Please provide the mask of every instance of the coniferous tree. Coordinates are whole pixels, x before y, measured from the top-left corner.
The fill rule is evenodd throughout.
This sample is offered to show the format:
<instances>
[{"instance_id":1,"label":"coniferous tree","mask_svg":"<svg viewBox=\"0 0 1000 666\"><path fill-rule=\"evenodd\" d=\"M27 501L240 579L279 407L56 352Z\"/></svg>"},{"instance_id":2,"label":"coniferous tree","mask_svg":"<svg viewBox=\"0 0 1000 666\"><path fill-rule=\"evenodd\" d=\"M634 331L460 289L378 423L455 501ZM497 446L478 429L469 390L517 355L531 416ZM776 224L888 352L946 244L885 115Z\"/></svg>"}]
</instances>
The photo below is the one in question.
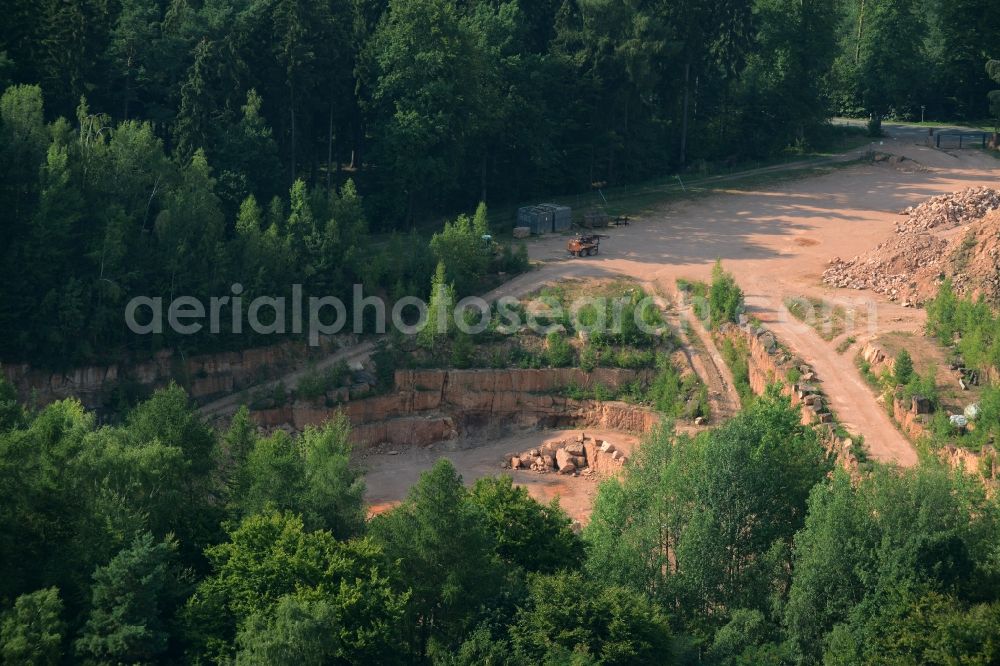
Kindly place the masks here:
<instances>
[{"instance_id":1,"label":"coniferous tree","mask_svg":"<svg viewBox=\"0 0 1000 666\"><path fill-rule=\"evenodd\" d=\"M174 581L170 571L172 554L177 546L170 540L157 542L147 533L137 537L131 546L120 552L106 565L95 570L91 606L85 627L75 646L77 654L86 660L101 662L131 663L154 661L166 651L169 638L166 628L166 614Z\"/></svg>"},{"instance_id":2,"label":"coniferous tree","mask_svg":"<svg viewBox=\"0 0 1000 666\"><path fill-rule=\"evenodd\" d=\"M431 282L431 288L427 311L427 320L424 327L418 334L419 339L424 346L432 348L437 340L449 336L454 326L455 288L446 281L446 269L443 261L439 261L434 275Z\"/></svg>"}]
</instances>

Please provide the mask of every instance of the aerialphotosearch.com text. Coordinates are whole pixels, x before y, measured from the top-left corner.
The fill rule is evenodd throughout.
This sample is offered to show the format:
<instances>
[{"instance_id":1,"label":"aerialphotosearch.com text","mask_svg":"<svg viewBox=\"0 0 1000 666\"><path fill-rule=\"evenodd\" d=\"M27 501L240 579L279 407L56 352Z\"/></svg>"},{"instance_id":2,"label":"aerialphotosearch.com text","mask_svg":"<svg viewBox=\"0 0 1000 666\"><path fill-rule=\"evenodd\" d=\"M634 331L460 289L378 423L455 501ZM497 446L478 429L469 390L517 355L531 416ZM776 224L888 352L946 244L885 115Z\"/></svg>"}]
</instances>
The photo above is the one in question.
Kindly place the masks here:
<instances>
[{"instance_id":1,"label":"aerialphotosearch.com text","mask_svg":"<svg viewBox=\"0 0 1000 666\"><path fill-rule=\"evenodd\" d=\"M260 296L245 300L243 284L235 283L230 287L230 294L203 299L192 296L180 296L167 300L158 296L137 296L128 301L124 314L128 329L138 335L161 334L168 329L183 336L203 332L241 334L247 329L259 335L308 334L309 345L318 346L321 337L347 331L385 333L389 323L402 334L417 334L430 324L442 333L455 328L467 334L476 334L490 329L505 334L514 334L524 327L543 335L559 327L556 322L568 317L574 328L592 333L616 333L621 331L624 316L631 316L636 326L645 333L658 334L660 326L648 324L646 311L657 308L653 298L645 297L625 314L629 297L581 297L565 308L554 300L539 298L525 304L511 296L500 297L492 306L481 297L470 296L451 304L443 287L433 313L427 302L415 296L405 296L388 305L380 296L365 295L362 284L353 285L350 311L344 300L336 296L305 296L301 284L293 284L289 296Z\"/></svg>"}]
</instances>

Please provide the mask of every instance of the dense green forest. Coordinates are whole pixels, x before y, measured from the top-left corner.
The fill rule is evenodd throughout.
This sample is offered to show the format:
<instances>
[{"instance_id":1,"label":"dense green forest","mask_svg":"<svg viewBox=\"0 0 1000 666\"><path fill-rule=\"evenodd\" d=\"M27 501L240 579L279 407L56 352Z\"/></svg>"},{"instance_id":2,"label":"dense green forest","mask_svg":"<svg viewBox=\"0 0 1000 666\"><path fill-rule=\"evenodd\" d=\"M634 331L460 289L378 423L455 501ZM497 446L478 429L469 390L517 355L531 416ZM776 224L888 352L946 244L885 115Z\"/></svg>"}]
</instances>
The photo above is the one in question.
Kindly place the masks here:
<instances>
[{"instance_id":1,"label":"dense green forest","mask_svg":"<svg viewBox=\"0 0 1000 666\"><path fill-rule=\"evenodd\" d=\"M120 425L102 427L72 399L28 414L5 384L0 390L0 652L3 664L224 663L311 665L340 663L531 664L995 664L1000 657L999 506L975 479L930 463L904 471L875 466L855 480L834 465L786 398L766 394L726 424L692 438L665 427L650 433L623 476L601 484L590 525L579 535L559 507L538 504L506 477L485 477L467 489L451 464L442 460L420 478L404 504L365 522L362 478L349 461L348 427L342 417L293 439L282 432L259 436L243 410L224 432L214 432L199 419L180 388L170 387L134 409Z\"/></svg>"},{"instance_id":2,"label":"dense green forest","mask_svg":"<svg viewBox=\"0 0 1000 666\"><path fill-rule=\"evenodd\" d=\"M587 191L595 183L621 184L709 163L729 164L823 144L829 114L948 119L985 118L991 84L985 66L1000 42L1000 5L989 0L686 0L677 2L380 0L10 0L0 32L0 232L5 237L0 263L0 359L50 365L71 365L164 346L200 349L250 344L253 337L137 340L126 335L121 312L131 296L224 295L238 281L249 295L285 293L297 281L311 293L347 295L356 281L391 296L426 293L436 260L425 238L406 235L415 222L471 210L479 200L508 204L554 193ZM471 282L449 266L455 282Z\"/></svg>"}]
</instances>

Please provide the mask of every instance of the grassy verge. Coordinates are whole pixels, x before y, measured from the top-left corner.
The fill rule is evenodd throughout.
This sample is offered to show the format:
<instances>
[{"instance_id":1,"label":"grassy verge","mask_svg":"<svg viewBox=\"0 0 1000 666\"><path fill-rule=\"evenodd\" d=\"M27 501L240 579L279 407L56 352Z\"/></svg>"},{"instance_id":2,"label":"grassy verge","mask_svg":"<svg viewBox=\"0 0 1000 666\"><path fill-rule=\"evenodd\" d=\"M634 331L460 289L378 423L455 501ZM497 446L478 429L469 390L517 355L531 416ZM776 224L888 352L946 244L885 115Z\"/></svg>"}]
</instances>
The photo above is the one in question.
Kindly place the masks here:
<instances>
[{"instance_id":1,"label":"grassy verge","mask_svg":"<svg viewBox=\"0 0 1000 666\"><path fill-rule=\"evenodd\" d=\"M784 304L792 316L813 328L826 341L831 341L845 333L849 328L862 325L867 318L866 313L838 304L833 304L818 298L801 296L794 298L786 298Z\"/></svg>"},{"instance_id":2,"label":"grassy verge","mask_svg":"<svg viewBox=\"0 0 1000 666\"><path fill-rule=\"evenodd\" d=\"M992 132L996 131L996 121L993 119L982 119L978 120L958 121L953 122L933 121L916 122L900 121L886 121L892 124L913 127L969 129L975 131L979 131Z\"/></svg>"},{"instance_id":3,"label":"grassy verge","mask_svg":"<svg viewBox=\"0 0 1000 666\"><path fill-rule=\"evenodd\" d=\"M860 147L870 142L862 129L854 127L831 126L827 137L815 148L806 150L790 148L771 158L746 161L735 165L699 163L687 171L653 178L635 183L576 193L543 197L539 199L572 207L576 216L593 207L601 207L610 215L639 214L667 201L696 197L732 187L735 183L742 187L757 187L820 174L855 164L854 162L818 164L814 166L799 164L813 160L825 160ZM513 227L517 209L521 204L491 208L490 223L495 231L509 233ZM761 174L759 169L769 169Z\"/></svg>"},{"instance_id":4,"label":"grassy verge","mask_svg":"<svg viewBox=\"0 0 1000 666\"><path fill-rule=\"evenodd\" d=\"M735 343L730 338L724 338L721 343L720 351L733 376L734 386L740 398L741 404L744 408L751 403L755 397L749 378L749 349L745 342L739 341Z\"/></svg>"},{"instance_id":5,"label":"grassy verge","mask_svg":"<svg viewBox=\"0 0 1000 666\"><path fill-rule=\"evenodd\" d=\"M836 350L838 354L843 354L856 342L856 338L853 336L849 336L843 340L837 345Z\"/></svg>"}]
</instances>

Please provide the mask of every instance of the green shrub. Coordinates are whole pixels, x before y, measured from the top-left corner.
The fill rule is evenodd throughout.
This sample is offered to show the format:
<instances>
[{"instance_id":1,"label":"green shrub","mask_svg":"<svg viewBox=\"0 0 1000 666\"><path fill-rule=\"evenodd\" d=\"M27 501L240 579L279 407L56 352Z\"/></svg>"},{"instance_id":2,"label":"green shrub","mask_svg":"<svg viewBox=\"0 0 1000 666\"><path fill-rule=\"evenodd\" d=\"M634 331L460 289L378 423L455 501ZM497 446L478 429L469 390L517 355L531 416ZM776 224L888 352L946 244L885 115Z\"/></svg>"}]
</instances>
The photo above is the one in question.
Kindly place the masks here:
<instances>
[{"instance_id":1,"label":"green shrub","mask_svg":"<svg viewBox=\"0 0 1000 666\"><path fill-rule=\"evenodd\" d=\"M298 397L302 399L309 400L315 399L323 395L325 392L323 379L320 373L316 371L308 371L299 381L296 390Z\"/></svg>"},{"instance_id":2,"label":"green shrub","mask_svg":"<svg viewBox=\"0 0 1000 666\"><path fill-rule=\"evenodd\" d=\"M913 376L914 370L911 356L904 348L896 357L894 368L894 376L897 383L904 386L908 384Z\"/></svg>"},{"instance_id":3,"label":"green shrub","mask_svg":"<svg viewBox=\"0 0 1000 666\"><path fill-rule=\"evenodd\" d=\"M601 345L644 347L656 346L660 339L652 331L663 330L664 322L660 311L641 289L633 288L620 297L608 299L604 320L607 326L606 331L595 331L591 337L594 342ZM587 326L589 320L597 318L591 314L592 308L587 307L579 313L580 324Z\"/></svg>"},{"instance_id":4,"label":"green shrub","mask_svg":"<svg viewBox=\"0 0 1000 666\"><path fill-rule=\"evenodd\" d=\"M507 366L507 359L502 349L496 349L490 354L489 363L490 368L500 369Z\"/></svg>"},{"instance_id":5,"label":"green shrub","mask_svg":"<svg viewBox=\"0 0 1000 666\"><path fill-rule=\"evenodd\" d=\"M710 409L707 386L703 384L699 384L696 390L688 401L685 411L685 417L692 420L698 417L703 417L707 419L710 415Z\"/></svg>"},{"instance_id":6,"label":"green shrub","mask_svg":"<svg viewBox=\"0 0 1000 666\"><path fill-rule=\"evenodd\" d=\"M518 244L515 250L510 244L505 244L502 249L499 264L499 270L511 274L517 274L525 272L530 268L530 263L526 246L523 242Z\"/></svg>"},{"instance_id":7,"label":"green shrub","mask_svg":"<svg viewBox=\"0 0 1000 666\"><path fill-rule=\"evenodd\" d=\"M717 260L712 272L712 281L709 296L709 302L711 317L711 327L716 328L725 322L737 323L744 308L744 299L743 292L736 283L735 278L722 267L721 260Z\"/></svg>"},{"instance_id":8,"label":"green shrub","mask_svg":"<svg viewBox=\"0 0 1000 666\"><path fill-rule=\"evenodd\" d=\"M342 361L324 370L312 369L306 372L299 381L296 387L296 393L299 398L307 400L317 399L336 387L340 386L343 380L350 372L346 363Z\"/></svg>"},{"instance_id":9,"label":"green shrub","mask_svg":"<svg viewBox=\"0 0 1000 666\"><path fill-rule=\"evenodd\" d=\"M749 379L749 367L748 363L749 351L744 344L734 345L731 340L727 338L723 342L721 351L724 359L732 373L735 387L743 405L747 406L755 398Z\"/></svg>"},{"instance_id":10,"label":"green shrub","mask_svg":"<svg viewBox=\"0 0 1000 666\"><path fill-rule=\"evenodd\" d=\"M659 354L656 359L657 373L651 383L647 393L649 401L657 411L669 416L676 416L680 414L684 406L683 402L684 390L679 371L665 354Z\"/></svg>"},{"instance_id":11,"label":"green shrub","mask_svg":"<svg viewBox=\"0 0 1000 666\"><path fill-rule=\"evenodd\" d=\"M919 396L925 398L930 401L932 408L936 409L939 404L939 396L936 384L936 369L932 366L928 371L922 375L911 371L911 378L904 386L903 394L904 398L908 399L914 396Z\"/></svg>"},{"instance_id":12,"label":"green shrub","mask_svg":"<svg viewBox=\"0 0 1000 666\"><path fill-rule=\"evenodd\" d=\"M598 354L594 346L590 344L585 345L580 354L579 367L586 372L590 372L597 366L598 360Z\"/></svg>"},{"instance_id":13,"label":"green shrub","mask_svg":"<svg viewBox=\"0 0 1000 666\"><path fill-rule=\"evenodd\" d=\"M461 214L454 222L446 222L443 229L432 236L430 246L437 260L447 266L447 282L453 284L457 293L463 295L473 293L486 272L492 257L492 249L483 242L482 236L489 232L485 219L485 205L480 203L480 208L473 219Z\"/></svg>"},{"instance_id":14,"label":"green shrub","mask_svg":"<svg viewBox=\"0 0 1000 666\"><path fill-rule=\"evenodd\" d=\"M877 386L878 384L878 379L871 370L871 365L859 352L855 359L856 364L861 374L869 384Z\"/></svg>"},{"instance_id":15,"label":"green shrub","mask_svg":"<svg viewBox=\"0 0 1000 666\"><path fill-rule=\"evenodd\" d=\"M618 392L617 399L632 403L639 403L643 402L647 399L646 392L646 388L640 380L636 380L623 385Z\"/></svg>"},{"instance_id":16,"label":"green shrub","mask_svg":"<svg viewBox=\"0 0 1000 666\"><path fill-rule=\"evenodd\" d=\"M537 369L542 367L543 363L540 356L528 350L521 348L517 348L517 351L512 356L512 363L522 369Z\"/></svg>"},{"instance_id":17,"label":"green shrub","mask_svg":"<svg viewBox=\"0 0 1000 666\"><path fill-rule=\"evenodd\" d=\"M463 369L471 367L473 363L474 351L475 351L472 339L470 335L465 333L458 333L455 338L452 348L451 355L451 365L456 368Z\"/></svg>"},{"instance_id":18,"label":"green shrub","mask_svg":"<svg viewBox=\"0 0 1000 666\"><path fill-rule=\"evenodd\" d=\"M255 390L251 393L249 405L251 409L267 409L280 407L286 404L288 399L288 391L285 383L280 381L273 385L262 387Z\"/></svg>"},{"instance_id":19,"label":"green shrub","mask_svg":"<svg viewBox=\"0 0 1000 666\"><path fill-rule=\"evenodd\" d=\"M596 383L593 388L593 399L599 401L606 401L613 400L615 396L612 390L601 383Z\"/></svg>"},{"instance_id":20,"label":"green shrub","mask_svg":"<svg viewBox=\"0 0 1000 666\"><path fill-rule=\"evenodd\" d=\"M955 430L951 423L948 415L942 410L940 410L933 415L930 421L930 442L933 449L940 448L954 440Z\"/></svg>"},{"instance_id":21,"label":"green shrub","mask_svg":"<svg viewBox=\"0 0 1000 666\"><path fill-rule=\"evenodd\" d=\"M574 358L574 351L572 347L561 332L557 331L551 331L546 338L546 359L549 365L557 368L570 366L573 362Z\"/></svg>"},{"instance_id":22,"label":"green shrub","mask_svg":"<svg viewBox=\"0 0 1000 666\"><path fill-rule=\"evenodd\" d=\"M650 350L642 351L627 349L622 349L614 354L614 367L626 369L636 369L653 367L655 362L655 354Z\"/></svg>"},{"instance_id":23,"label":"green shrub","mask_svg":"<svg viewBox=\"0 0 1000 666\"><path fill-rule=\"evenodd\" d=\"M387 389L393 386L395 378L395 372L400 363L401 352L397 351L396 347L380 342L373 353L371 358L375 366L375 372L378 382L379 389Z\"/></svg>"},{"instance_id":24,"label":"green shrub","mask_svg":"<svg viewBox=\"0 0 1000 666\"><path fill-rule=\"evenodd\" d=\"M589 399L601 401L607 401L616 399L616 393L608 387L601 383L596 383L590 388L582 387L572 382L562 390L562 394L568 398L575 400L585 400Z\"/></svg>"}]
</instances>

